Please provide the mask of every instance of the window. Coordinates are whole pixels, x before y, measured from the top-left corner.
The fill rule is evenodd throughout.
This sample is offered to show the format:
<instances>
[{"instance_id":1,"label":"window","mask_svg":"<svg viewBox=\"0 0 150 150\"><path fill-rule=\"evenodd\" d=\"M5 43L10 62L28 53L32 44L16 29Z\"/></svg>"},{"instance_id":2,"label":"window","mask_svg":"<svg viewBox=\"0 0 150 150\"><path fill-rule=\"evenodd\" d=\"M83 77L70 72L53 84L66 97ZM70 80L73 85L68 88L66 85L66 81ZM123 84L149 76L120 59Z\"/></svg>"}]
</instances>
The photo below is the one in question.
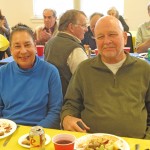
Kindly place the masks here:
<instances>
[{"instance_id":1,"label":"window","mask_svg":"<svg viewBox=\"0 0 150 150\"><path fill-rule=\"evenodd\" d=\"M68 9L73 9L73 1L71 0L33 0L33 13L35 18L42 18L43 10L46 8L50 8L56 10L57 14L57 18L58 17L64 12Z\"/></svg>"},{"instance_id":2,"label":"window","mask_svg":"<svg viewBox=\"0 0 150 150\"><path fill-rule=\"evenodd\" d=\"M107 14L107 10L111 7L116 7L119 12L120 15L123 15L124 13L124 0L103 0L105 1L97 0L33 0L33 13L35 18L42 18L42 13L45 8L50 8L55 9L57 13L57 15L58 19L60 15L64 12L69 9L73 9L73 8L84 11L88 17L93 13L95 12L99 12L104 14L105 15Z\"/></svg>"},{"instance_id":3,"label":"window","mask_svg":"<svg viewBox=\"0 0 150 150\"><path fill-rule=\"evenodd\" d=\"M80 9L85 12L87 16L90 16L92 13L97 12L104 13L102 14L107 15L107 10L112 7L116 7L116 8L119 12L120 15L123 15L124 13L124 0L102 0L104 1L100 0L81 0Z\"/></svg>"}]
</instances>

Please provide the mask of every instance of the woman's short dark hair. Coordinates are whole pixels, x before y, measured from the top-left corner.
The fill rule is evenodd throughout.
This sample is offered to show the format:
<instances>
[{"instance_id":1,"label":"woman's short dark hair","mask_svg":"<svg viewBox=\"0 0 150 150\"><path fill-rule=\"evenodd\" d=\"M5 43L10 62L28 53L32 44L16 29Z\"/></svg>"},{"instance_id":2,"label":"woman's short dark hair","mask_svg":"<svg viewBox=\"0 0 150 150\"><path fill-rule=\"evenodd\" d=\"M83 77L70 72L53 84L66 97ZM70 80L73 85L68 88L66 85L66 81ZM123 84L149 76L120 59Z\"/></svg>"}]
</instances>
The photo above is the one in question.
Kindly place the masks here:
<instances>
[{"instance_id":1,"label":"woman's short dark hair","mask_svg":"<svg viewBox=\"0 0 150 150\"><path fill-rule=\"evenodd\" d=\"M9 42L10 40L10 45L11 43L13 34L20 31L25 31L26 32L32 37L33 41L35 40L34 35L34 33L30 27L24 24L20 23L18 23L18 24L13 27L12 26L12 31L10 35Z\"/></svg>"}]
</instances>

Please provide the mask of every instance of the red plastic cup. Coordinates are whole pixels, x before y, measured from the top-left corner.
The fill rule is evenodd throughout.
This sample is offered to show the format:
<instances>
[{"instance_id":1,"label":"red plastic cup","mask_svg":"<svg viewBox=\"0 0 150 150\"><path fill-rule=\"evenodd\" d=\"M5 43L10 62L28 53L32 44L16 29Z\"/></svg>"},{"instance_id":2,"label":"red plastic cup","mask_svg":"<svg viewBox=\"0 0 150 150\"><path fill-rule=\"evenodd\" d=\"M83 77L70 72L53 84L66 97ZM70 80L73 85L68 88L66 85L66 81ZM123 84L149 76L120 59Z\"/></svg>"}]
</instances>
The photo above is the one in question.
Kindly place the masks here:
<instances>
[{"instance_id":1,"label":"red plastic cup","mask_svg":"<svg viewBox=\"0 0 150 150\"><path fill-rule=\"evenodd\" d=\"M55 135L52 139L53 145L54 143L55 150L74 150L74 144L76 139L74 135L68 134L59 134Z\"/></svg>"},{"instance_id":2,"label":"red plastic cup","mask_svg":"<svg viewBox=\"0 0 150 150\"><path fill-rule=\"evenodd\" d=\"M95 49L95 54L98 55L98 49Z\"/></svg>"},{"instance_id":3,"label":"red plastic cup","mask_svg":"<svg viewBox=\"0 0 150 150\"><path fill-rule=\"evenodd\" d=\"M124 51L128 52L129 54L130 50L130 47L124 47Z\"/></svg>"},{"instance_id":4,"label":"red plastic cup","mask_svg":"<svg viewBox=\"0 0 150 150\"><path fill-rule=\"evenodd\" d=\"M44 45L36 45L37 51L37 55L39 56L43 56L44 52Z\"/></svg>"}]
</instances>

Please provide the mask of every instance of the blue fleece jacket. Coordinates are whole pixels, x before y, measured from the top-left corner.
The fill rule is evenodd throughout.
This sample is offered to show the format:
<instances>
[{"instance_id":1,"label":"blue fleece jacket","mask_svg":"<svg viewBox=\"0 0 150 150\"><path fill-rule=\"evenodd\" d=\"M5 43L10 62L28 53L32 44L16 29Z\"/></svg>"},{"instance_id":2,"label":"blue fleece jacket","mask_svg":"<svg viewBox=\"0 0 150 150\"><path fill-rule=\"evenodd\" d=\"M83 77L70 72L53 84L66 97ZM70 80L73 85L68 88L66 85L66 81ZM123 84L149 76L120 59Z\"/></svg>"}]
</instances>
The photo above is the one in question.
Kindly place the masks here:
<instances>
[{"instance_id":1,"label":"blue fleece jacket","mask_svg":"<svg viewBox=\"0 0 150 150\"><path fill-rule=\"evenodd\" d=\"M10 119L14 121L18 124L34 126L32 125L39 125L48 128L48 127L53 128L59 128L60 118L60 112L62 105L62 94L61 83L58 70L55 66L39 59L40 58L36 57L36 61L32 69L24 70L19 68L15 61L1 67L0 70L0 117Z\"/></svg>"}]
</instances>

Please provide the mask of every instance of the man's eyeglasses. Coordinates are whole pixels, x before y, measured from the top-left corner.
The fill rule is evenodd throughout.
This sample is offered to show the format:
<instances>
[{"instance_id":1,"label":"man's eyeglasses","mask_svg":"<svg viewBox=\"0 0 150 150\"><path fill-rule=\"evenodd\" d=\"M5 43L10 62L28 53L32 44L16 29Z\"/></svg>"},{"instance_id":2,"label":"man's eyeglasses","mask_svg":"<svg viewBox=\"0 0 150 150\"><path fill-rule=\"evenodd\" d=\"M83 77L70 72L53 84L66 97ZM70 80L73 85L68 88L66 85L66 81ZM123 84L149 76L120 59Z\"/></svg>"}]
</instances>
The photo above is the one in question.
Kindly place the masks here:
<instances>
[{"instance_id":1,"label":"man's eyeglasses","mask_svg":"<svg viewBox=\"0 0 150 150\"><path fill-rule=\"evenodd\" d=\"M86 24L74 24L80 26L84 28L87 28L89 26Z\"/></svg>"}]
</instances>

